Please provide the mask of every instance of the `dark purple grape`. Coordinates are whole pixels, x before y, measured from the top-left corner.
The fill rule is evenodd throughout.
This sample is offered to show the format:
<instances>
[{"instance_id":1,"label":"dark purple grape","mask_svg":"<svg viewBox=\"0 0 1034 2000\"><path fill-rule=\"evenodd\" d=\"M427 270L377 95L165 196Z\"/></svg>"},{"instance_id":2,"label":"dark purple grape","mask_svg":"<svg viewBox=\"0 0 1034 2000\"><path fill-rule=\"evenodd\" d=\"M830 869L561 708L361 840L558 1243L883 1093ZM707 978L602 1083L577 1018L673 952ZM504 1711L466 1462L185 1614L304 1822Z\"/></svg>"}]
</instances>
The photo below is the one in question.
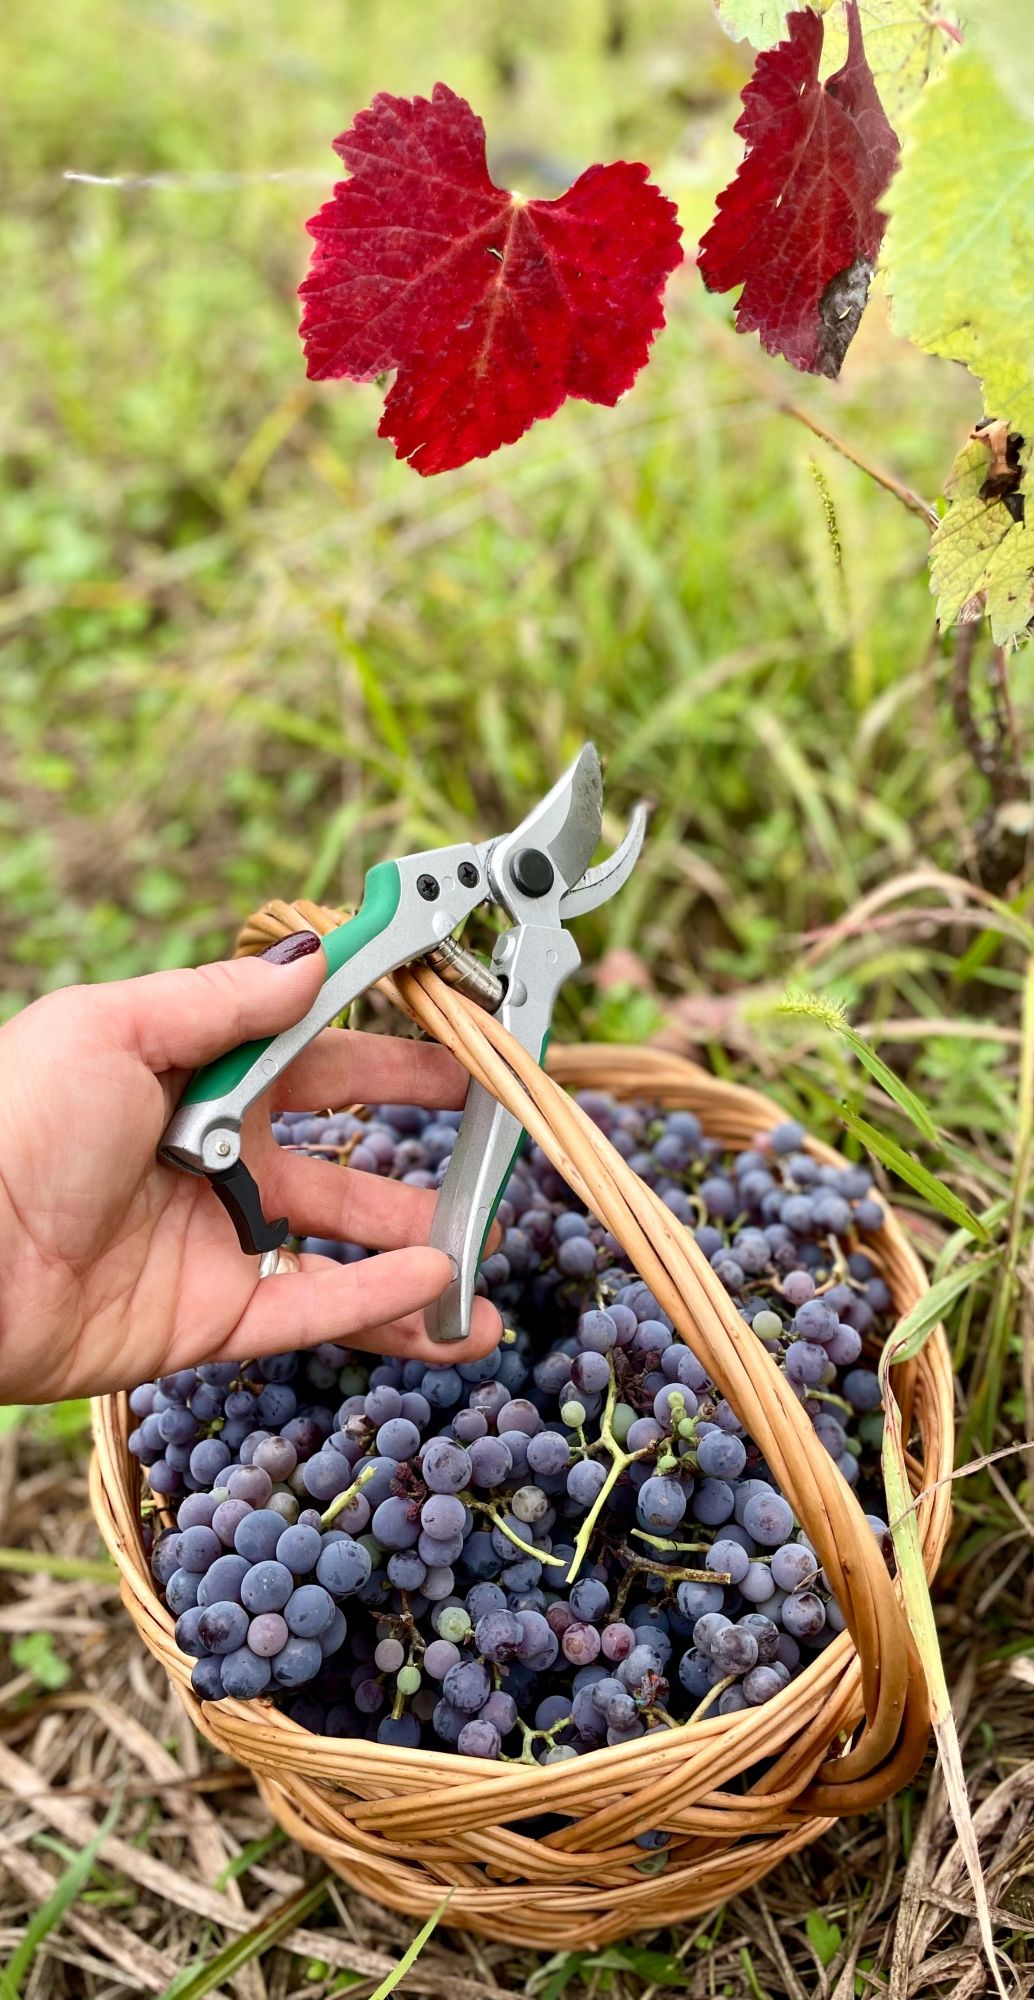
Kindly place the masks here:
<instances>
[{"instance_id":1,"label":"dark purple grape","mask_svg":"<svg viewBox=\"0 0 1034 2000\"><path fill-rule=\"evenodd\" d=\"M465 1448L440 1438L432 1441L423 1455L421 1466L422 1478L431 1493L454 1494L471 1484L472 1459Z\"/></svg>"},{"instance_id":2,"label":"dark purple grape","mask_svg":"<svg viewBox=\"0 0 1034 2000\"><path fill-rule=\"evenodd\" d=\"M291 1636L271 1662L274 1680L280 1685L289 1688L298 1687L315 1678L322 1663L322 1654L319 1646L314 1640Z\"/></svg>"},{"instance_id":3,"label":"dark purple grape","mask_svg":"<svg viewBox=\"0 0 1034 2000\"><path fill-rule=\"evenodd\" d=\"M501 1747L501 1735L495 1724L481 1716L465 1722L456 1739L456 1746L460 1754L490 1760L498 1757Z\"/></svg>"},{"instance_id":4,"label":"dark purple grape","mask_svg":"<svg viewBox=\"0 0 1034 2000\"><path fill-rule=\"evenodd\" d=\"M276 1545L275 1556L277 1562L284 1565L297 1577L304 1576L315 1568L322 1550L322 1537L315 1528L296 1524L284 1529Z\"/></svg>"},{"instance_id":5,"label":"dark purple grape","mask_svg":"<svg viewBox=\"0 0 1034 2000\"><path fill-rule=\"evenodd\" d=\"M197 1626L198 1635L209 1652L222 1655L235 1651L245 1644L248 1627L248 1616L241 1603L231 1600L222 1600L209 1605L200 1611Z\"/></svg>"},{"instance_id":6,"label":"dark purple grape","mask_svg":"<svg viewBox=\"0 0 1034 2000\"><path fill-rule=\"evenodd\" d=\"M335 1609L332 1598L321 1584L303 1584L294 1590L283 1608L283 1614L289 1629L294 1636L305 1639L316 1639L330 1622Z\"/></svg>"},{"instance_id":7,"label":"dark purple grape","mask_svg":"<svg viewBox=\"0 0 1034 2000\"><path fill-rule=\"evenodd\" d=\"M240 1584L240 1600L247 1610L254 1613L281 1612L295 1589L295 1579L285 1565L275 1560L264 1560L251 1567Z\"/></svg>"},{"instance_id":8,"label":"dark purple grape","mask_svg":"<svg viewBox=\"0 0 1034 2000\"><path fill-rule=\"evenodd\" d=\"M269 1508L249 1512L239 1523L234 1534L234 1550L251 1563L260 1563L274 1559L279 1540L284 1532L284 1524L279 1514Z\"/></svg>"},{"instance_id":9,"label":"dark purple grape","mask_svg":"<svg viewBox=\"0 0 1034 2000\"><path fill-rule=\"evenodd\" d=\"M223 1693L228 1697L244 1700L254 1699L266 1690L272 1678L269 1659L261 1655L246 1645L224 1656L221 1665L221 1677Z\"/></svg>"},{"instance_id":10,"label":"dark purple grape","mask_svg":"<svg viewBox=\"0 0 1034 2000\"><path fill-rule=\"evenodd\" d=\"M197 1659L191 1673L191 1684L193 1692L201 1701L222 1699L224 1693L221 1676L221 1660L213 1655Z\"/></svg>"},{"instance_id":11,"label":"dark purple grape","mask_svg":"<svg viewBox=\"0 0 1034 2000\"><path fill-rule=\"evenodd\" d=\"M346 1597L361 1589L371 1575L371 1559L367 1548L347 1535L342 1535L332 1541L326 1539L316 1565L316 1579L334 1597Z\"/></svg>"}]
</instances>

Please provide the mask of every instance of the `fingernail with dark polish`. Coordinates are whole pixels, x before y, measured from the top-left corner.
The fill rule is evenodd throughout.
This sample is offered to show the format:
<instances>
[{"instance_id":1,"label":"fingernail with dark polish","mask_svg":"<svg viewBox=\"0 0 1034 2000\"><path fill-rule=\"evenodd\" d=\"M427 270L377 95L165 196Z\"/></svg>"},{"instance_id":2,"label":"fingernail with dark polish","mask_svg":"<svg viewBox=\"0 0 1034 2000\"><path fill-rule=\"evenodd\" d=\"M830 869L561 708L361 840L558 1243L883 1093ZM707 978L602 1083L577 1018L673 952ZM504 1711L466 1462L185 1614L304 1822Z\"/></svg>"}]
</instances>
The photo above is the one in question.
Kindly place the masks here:
<instances>
[{"instance_id":1,"label":"fingernail with dark polish","mask_svg":"<svg viewBox=\"0 0 1034 2000\"><path fill-rule=\"evenodd\" d=\"M289 964L318 950L321 945L321 939L315 932L305 930L282 937L260 954L261 958L267 962L280 965Z\"/></svg>"}]
</instances>

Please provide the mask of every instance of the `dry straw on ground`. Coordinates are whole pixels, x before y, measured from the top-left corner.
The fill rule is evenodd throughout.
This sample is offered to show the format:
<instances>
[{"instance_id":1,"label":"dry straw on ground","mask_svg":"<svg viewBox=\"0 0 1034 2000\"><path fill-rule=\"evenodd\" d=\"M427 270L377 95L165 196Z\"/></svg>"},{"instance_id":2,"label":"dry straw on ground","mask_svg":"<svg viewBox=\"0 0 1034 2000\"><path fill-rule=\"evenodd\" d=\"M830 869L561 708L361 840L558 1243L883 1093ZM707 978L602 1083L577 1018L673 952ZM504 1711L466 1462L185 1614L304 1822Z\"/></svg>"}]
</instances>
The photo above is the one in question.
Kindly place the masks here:
<instances>
[{"instance_id":1,"label":"dry straw on ground","mask_svg":"<svg viewBox=\"0 0 1034 2000\"><path fill-rule=\"evenodd\" d=\"M546 1076L493 1019L418 966L398 974L392 986L404 1009L512 1109L556 1166L617 1238L741 1417L813 1542L849 1626L801 1676L765 1707L701 1721L565 1764L473 1766L453 1756L312 1736L267 1704L198 1704L189 1687L191 1662L175 1648L171 1619L156 1594L139 1535L139 1471L128 1452L125 1398L98 1400L93 1496L100 1528L122 1572L123 1597L147 1646L161 1660L201 1732L255 1773L269 1808L289 1833L378 1903L425 1916L451 1887L450 1923L535 1947L586 1946L707 1910L822 1833L837 1816L877 1804L910 1780L923 1756L927 1732L926 1686L898 1595L856 1502L764 1348L754 1340L688 1233L630 1170L560 1086L578 1082L694 1109L710 1132L738 1144L758 1136L781 1115L771 1102L663 1053L601 1046L555 1050ZM936 1487L920 1513L926 1563L934 1571L948 1529L952 1435L952 1377L946 1345L939 1331L897 1384L918 1443L909 1467L915 1492ZM921 1267L897 1224L889 1218L878 1252L899 1311L908 1310L926 1286ZM307 922L327 930L337 913L276 903L255 919L243 937L246 950ZM664 1872L646 1875L634 1836L660 1823L673 1835ZM569 1822L541 1837L529 1837L520 1823L547 1812Z\"/></svg>"}]
</instances>

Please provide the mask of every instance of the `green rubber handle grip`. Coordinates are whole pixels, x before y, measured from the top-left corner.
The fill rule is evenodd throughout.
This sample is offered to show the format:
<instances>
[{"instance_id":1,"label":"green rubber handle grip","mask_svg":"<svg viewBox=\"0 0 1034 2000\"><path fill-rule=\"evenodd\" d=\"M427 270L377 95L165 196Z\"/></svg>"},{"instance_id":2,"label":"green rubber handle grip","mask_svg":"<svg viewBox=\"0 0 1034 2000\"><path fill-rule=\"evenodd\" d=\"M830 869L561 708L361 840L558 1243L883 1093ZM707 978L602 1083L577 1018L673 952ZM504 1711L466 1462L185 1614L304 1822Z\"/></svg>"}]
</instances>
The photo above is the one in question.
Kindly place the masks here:
<instances>
[{"instance_id":1,"label":"green rubber handle grip","mask_svg":"<svg viewBox=\"0 0 1034 2000\"><path fill-rule=\"evenodd\" d=\"M398 866L393 860L372 867L365 878L363 902L354 917L325 935L321 943L326 962L325 978L330 978L389 926L396 916L401 898L401 879ZM230 1093L237 1087L276 1037L246 1042L195 1073L182 1099L183 1105L212 1101Z\"/></svg>"}]
</instances>

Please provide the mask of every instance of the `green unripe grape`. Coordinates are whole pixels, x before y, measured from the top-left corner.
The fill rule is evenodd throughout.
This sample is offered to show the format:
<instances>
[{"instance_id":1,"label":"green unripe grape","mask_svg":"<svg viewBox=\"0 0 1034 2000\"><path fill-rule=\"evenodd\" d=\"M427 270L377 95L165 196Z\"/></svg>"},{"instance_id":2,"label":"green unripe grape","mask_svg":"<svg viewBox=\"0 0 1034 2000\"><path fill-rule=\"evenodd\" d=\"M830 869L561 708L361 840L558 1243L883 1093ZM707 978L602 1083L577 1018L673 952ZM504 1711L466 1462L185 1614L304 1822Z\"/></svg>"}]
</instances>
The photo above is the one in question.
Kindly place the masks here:
<instances>
[{"instance_id":1,"label":"green unripe grape","mask_svg":"<svg viewBox=\"0 0 1034 2000\"><path fill-rule=\"evenodd\" d=\"M342 1397L365 1394L368 1388L368 1370L356 1365L348 1365L341 1370L338 1380Z\"/></svg>"},{"instance_id":2,"label":"green unripe grape","mask_svg":"<svg viewBox=\"0 0 1034 2000\"><path fill-rule=\"evenodd\" d=\"M619 1444L623 1445L627 1439L628 1432L637 1415L636 1411L629 1405L623 1402L618 1402L615 1406L611 1421L611 1427L615 1438Z\"/></svg>"},{"instance_id":3,"label":"green unripe grape","mask_svg":"<svg viewBox=\"0 0 1034 2000\"><path fill-rule=\"evenodd\" d=\"M569 1400L561 1407L560 1414L561 1420L568 1428L578 1430L584 1425L586 1418L586 1409L582 1403L574 1400Z\"/></svg>"},{"instance_id":4,"label":"green unripe grape","mask_svg":"<svg viewBox=\"0 0 1034 2000\"><path fill-rule=\"evenodd\" d=\"M407 1698L417 1693L421 1685L422 1677L418 1668L410 1663L402 1667L397 1674L396 1685L398 1692Z\"/></svg>"},{"instance_id":5,"label":"green unripe grape","mask_svg":"<svg viewBox=\"0 0 1034 2000\"><path fill-rule=\"evenodd\" d=\"M438 1632L440 1637L454 1644L460 1644L471 1628L471 1619L469 1613L461 1606L449 1606L442 1613L438 1621Z\"/></svg>"},{"instance_id":6,"label":"green unripe grape","mask_svg":"<svg viewBox=\"0 0 1034 2000\"><path fill-rule=\"evenodd\" d=\"M382 1566L384 1554L374 1535L364 1535L358 1538L361 1546L365 1548L370 1557L372 1566L375 1570Z\"/></svg>"},{"instance_id":7,"label":"green unripe grape","mask_svg":"<svg viewBox=\"0 0 1034 2000\"><path fill-rule=\"evenodd\" d=\"M864 1414L858 1421L858 1432L864 1444L877 1449L881 1447L883 1438L884 1418L882 1410Z\"/></svg>"},{"instance_id":8,"label":"green unripe grape","mask_svg":"<svg viewBox=\"0 0 1034 2000\"><path fill-rule=\"evenodd\" d=\"M777 1314L770 1310L764 1310L756 1315L752 1323L754 1331L763 1339L774 1339L780 1337L783 1331L782 1323Z\"/></svg>"}]
</instances>

